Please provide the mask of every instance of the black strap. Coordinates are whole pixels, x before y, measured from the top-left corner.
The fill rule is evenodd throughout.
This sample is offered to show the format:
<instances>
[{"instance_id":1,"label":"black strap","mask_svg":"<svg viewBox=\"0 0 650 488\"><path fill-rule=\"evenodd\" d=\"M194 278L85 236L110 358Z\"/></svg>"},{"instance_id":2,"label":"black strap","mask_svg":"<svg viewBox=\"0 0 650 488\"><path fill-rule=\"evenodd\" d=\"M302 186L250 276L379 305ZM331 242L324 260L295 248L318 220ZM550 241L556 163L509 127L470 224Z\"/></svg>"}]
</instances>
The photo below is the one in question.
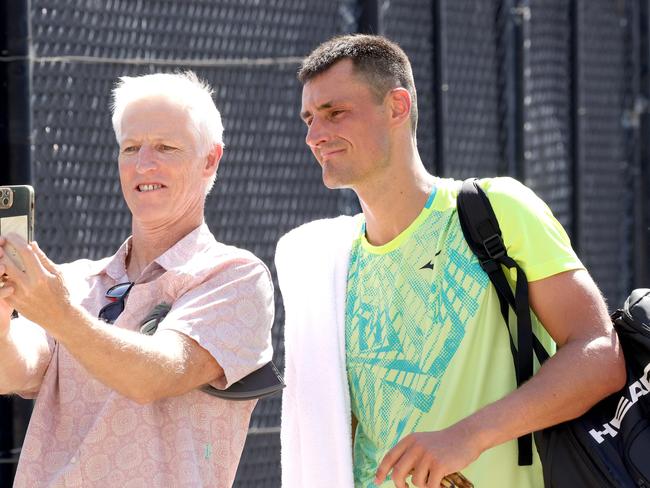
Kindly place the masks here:
<instances>
[{"instance_id":1,"label":"black strap","mask_svg":"<svg viewBox=\"0 0 650 488\"><path fill-rule=\"evenodd\" d=\"M541 364L550 356L532 332L532 328L528 295L528 282L524 271L507 253L498 222L488 198L475 178L464 180L458 196L457 205L461 227L467 242L494 286L500 303L500 309L508 333L518 387L533 376L533 349ZM518 438L519 456L518 465L532 465L532 433ZM508 282L502 266L516 269L517 277L514 295ZM517 345L515 346L509 324L509 307L514 310L517 320Z\"/></svg>"}]
</instances>

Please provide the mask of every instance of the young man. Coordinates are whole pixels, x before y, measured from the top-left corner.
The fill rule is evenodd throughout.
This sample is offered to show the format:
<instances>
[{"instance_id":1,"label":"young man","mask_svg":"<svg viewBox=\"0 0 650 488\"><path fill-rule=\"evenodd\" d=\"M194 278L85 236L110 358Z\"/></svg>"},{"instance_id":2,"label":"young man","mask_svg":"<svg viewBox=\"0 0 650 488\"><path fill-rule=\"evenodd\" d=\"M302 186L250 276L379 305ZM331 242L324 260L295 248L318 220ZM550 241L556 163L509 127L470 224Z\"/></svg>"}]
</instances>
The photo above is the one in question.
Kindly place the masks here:
<instances>
[{"instance_id":1,"label":"young man","mask_svg":"<svg viewBox=\"0 0 650 488\"><path fill-rule=\"evenodd\" d=\"M537 454L532 466L518 466L516 437L580 415L599 399L621 387L625 376L622 356L601 295L570 246L567 235L546 206L534 193L509 177L482 180L500 222L509 254L525 269L530 283L529 300L535 313L534 330L547 349L559 348L530 381L517 390L509 342L494 289L465 241L455 209L459 182L433 177L424 168L416 147L416 93L409 61L399 46L379 36L349 35L326 41L305 59L298 76L303 85L301 116L307 126L306 142L321 167L327 188L353 188L362 207L362 215L312 222L290 232L277 244L276 263L285 306L286 388L283 399L282 432L283 488L305 487L396 486L438 487L445 475L460 471L478 487L542 487L542 476Z\"/></svg>"},{"instance_id":2,"label":"young man","mask_svg":"<svg viewBox=\"0 0 650 488\"><path fill-rule=\"evenodd\" d=\"M192 73L124 77L114 91L113 123L119 148L119 170L122 192L132 215L132 234L113 256L97 261L82 260L56 267L34 243L26 243L16 236L0 236L0 392L37 398L18 466L14 487L48 486L93 487L124 486L206 486L226 488L232 486L255 401L226 402L196 389L208 383L218 388L227 387L270 360L272 351L270 331L274 314L272 282L267 268L251 253L217 242L204 222L204 199L213 183L223 151L221 119L208 87ZM140 327L154 308L164 303L172 307L153 335L140 334ZM21 271L11 254L17 252L26 270ZM10 320L12 309L17 309L21 318Z\"/></svg>"}]
</instances>

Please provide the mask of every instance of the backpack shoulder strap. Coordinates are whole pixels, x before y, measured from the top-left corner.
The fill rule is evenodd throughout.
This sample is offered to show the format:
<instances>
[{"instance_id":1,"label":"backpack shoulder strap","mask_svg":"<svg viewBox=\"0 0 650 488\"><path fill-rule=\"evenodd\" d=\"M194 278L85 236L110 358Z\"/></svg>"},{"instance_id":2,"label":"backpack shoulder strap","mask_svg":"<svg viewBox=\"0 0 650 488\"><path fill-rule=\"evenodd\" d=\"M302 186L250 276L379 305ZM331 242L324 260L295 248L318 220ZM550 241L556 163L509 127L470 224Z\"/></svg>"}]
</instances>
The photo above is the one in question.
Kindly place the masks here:
<instances>
[{"instance_id":1,"label":"backpack shoulder strap","mask_svg":"<svg viewBox=\"0 0 650 488\"><path fill-rule=\"evenodd\" d=\"M457 207L459 219L466 241L494 286L500 303L500 309L508 332L518 388L533 375L533 347L541 364L548 358L548 354L532 331L528 293L528 282L524 271L507 253L498 221L488 198L475 178L464 180L457 198ZM532 465L532 434L519 437L519 465ZM517 280L514 296L501 265L517 269ZM517 346L515 346L509 326L509 306L514 310L517 318Z\"/></svg>"}]
</instances>

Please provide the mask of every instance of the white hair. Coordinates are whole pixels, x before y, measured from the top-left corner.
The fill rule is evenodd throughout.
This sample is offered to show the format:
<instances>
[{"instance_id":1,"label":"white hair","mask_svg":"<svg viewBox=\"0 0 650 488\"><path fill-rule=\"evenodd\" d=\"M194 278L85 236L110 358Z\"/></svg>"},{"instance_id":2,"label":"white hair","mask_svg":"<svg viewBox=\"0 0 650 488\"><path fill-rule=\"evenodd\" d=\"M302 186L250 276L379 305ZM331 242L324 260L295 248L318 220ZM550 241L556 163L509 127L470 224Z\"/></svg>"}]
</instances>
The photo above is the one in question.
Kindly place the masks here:
<instances>
[{"instance_id":1,"label":"white hair","mask_svg":"<svg viewBox=\"0 0 650 488\"><path fill-rule=\"evenodd\" d=\"M165 98L178 104L185 109L193 122L198 135L199 151L201 158L207 156L216 144L223 147L223 127L220 114L212 98L213 91L207 83L199 79L194 72L188 70L181 73L159 73L135 77L121 76L112 93L112 123L118 145L121 141L121 124L123 115L127 107L131 104L141 100L159 97ZM206 195L212 189L216 175L216 171L206 188Z\"/></svg>"}]
</instances>

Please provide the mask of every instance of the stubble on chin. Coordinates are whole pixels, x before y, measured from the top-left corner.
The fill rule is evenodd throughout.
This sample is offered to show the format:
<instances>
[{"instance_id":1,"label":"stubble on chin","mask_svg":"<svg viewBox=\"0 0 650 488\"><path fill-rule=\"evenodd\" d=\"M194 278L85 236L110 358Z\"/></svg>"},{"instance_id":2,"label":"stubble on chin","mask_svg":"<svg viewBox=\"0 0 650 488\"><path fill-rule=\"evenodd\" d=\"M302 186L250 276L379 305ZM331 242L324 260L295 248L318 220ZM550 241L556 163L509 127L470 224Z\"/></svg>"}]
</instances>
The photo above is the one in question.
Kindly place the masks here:
<instances>
[{"instance_id":1,"label":"stubble on chin","mask_svg":"<svg viewBox=\"0 0 650 488\"><path fill-rule=\"evenodd\" d=\"M321 163L322 175L322 180L325 187L331 190L342 188L340 175L333 169L329 163Z\"/></svg>"},{"instance_id":2,"label":"stubble on chin","mask_svg":"<svg viewBox=\"0 0 650 488\"><path fill-rule=\"evenodd\" d=\"M322 176L323 183L325 187L331 190L345 189L349 189L353 188L352 179L343 175L331 173L326 173L324 170Z\"/></svg>"}]
</instances>

